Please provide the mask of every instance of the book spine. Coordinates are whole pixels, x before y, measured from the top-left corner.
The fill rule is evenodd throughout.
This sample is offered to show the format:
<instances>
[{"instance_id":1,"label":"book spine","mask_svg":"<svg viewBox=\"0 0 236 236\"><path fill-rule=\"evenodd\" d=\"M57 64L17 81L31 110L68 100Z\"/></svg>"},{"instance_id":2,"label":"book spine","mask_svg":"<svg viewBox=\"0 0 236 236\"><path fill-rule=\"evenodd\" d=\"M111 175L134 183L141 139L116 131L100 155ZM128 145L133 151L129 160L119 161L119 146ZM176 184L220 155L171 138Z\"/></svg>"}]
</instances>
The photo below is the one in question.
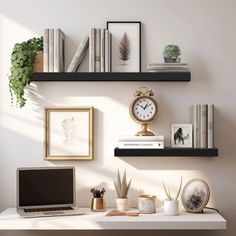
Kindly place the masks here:
<instances>
[{"instance_id":1,"label":"book spine","mask_svg":"<svg viewBox=\"0 0 236 236\"><path fill-rule=\"evenodd\" d=\"M101 72L101 29L96 29L96 42L95 40L96 44L95 49L96 49L95 52L96 50L95 57L95 72Z\"/></svg>"},{"instance_id":2,"label":"book spine","mask_svg":"<svg viewBox=\"0 0 236 236\"><path fill-rule=\"evenodd\" d=\"M109 31L107 30L105 30L105 72L109 72L109 41L108 43L109 37Z\"/></svg>"},{"instance_id":3,"label":"book spine","mask_svg":"<svg viewBox=\"0 0 236 236\"><path fill-rule=\"evenodd\" d=\"M87 52L88 44L89 39L88 36L84 36L74 56L67 70L67 72L75 72L78 68L84 57L86 53L84 52Z\"/></svg>"},{"instance_id":4,"label":"book spine","mask_svg":"<svg viewBox=\"0 0 236 236\"><path fill-rule=\"evenodd\" d=\"M88 51L88 47L83 53L80 58L78 65L75 71L77 71L78 70L80 65L82 62Z\"/></svg>"},{"instance_id":5,"label":"book spine","mask_svg":"<svg viewBox=\"0 0 236 236\"><path fill-rule=\"evenodd\" d=\"M112 54L111 56L112 50L112 35L109 31L108 36L108 50L109 48L108 57L108 72L112 72Z\"/></svg>"},{"instance_id":6,"label":"book spine","mask_svg":"<svg viewBox=\"0 0 236 236\"><path fill-rule=\"evenodd\" d=\"M209 148L213 148L214 146L214 106L215 105L212 104L208 105L208 139L208 143L207 147Z\"/></svg>"},{"instance_id":7,"label":"book spine","mask_svg":"<svg viewBox=\"0 0 236 236\"><path fill-rule=\"evenodd\" d=\"M101 72L105 72L105 30L103 29L101 29L101 47L100 45L101 49L101 66L100 70Z\"/></svg>"},{"instance_id":8,"label":"book spine","mask_svg":"<svg viewBox=\"0 0 236 236\"><path fill-rule=\"evenodd\" d=\"M198 130L197 117L197 105L193 105L192 116L193 133L193 144L194 148L197 148L197 134Z\"/></svg>"},{"instance_id":9,"label":"book spine","mask_svg":"<svg viewBox=\"0 0 236 236\"><path fill-rule=\"evenodd\" d=\"M162 141L158 142L119 142L118 147L120 148L137 149L137 148L140 149L163 149L164 147L164 142L160 142Z\"/></svg>"},{"instance_id":10,"label":"book spine","mask_svg":"<svg viewBox=\"0 0 236 236\"><path fill-rule=\"evenodd\" d=\"M55 72L60 72L59 63L59 29L54 29L54 46L53 44L54 50L53 59L54 67L53 65L54 71Z\"/></svg>"},{"instance_id":11,"label":"book spine","mask_svg":"<svg viewBox=\"0 0 236 236\"><path fill-rule=\"evenodd\" d=\"M53 29L49 29L49 72L54 72L54 45L53 47L54 43L54 31Z\"/></svg>"},{"instance_id":12,"label":"book spine","mask_svg":"<svg viewBox=\"0 0 236 236\"><path fill-rule=\"evenodd\" d=\"M43 70L44 72L48 72L49 70L48 66L49 68L49 29L44 29L43 45Z\"/></svg>"},{"instance_id":13,"label":"book spine","mask_svg":"<svg viewBox=\"0 0 236 236\"><path fill-rule=\"evenodd\" d=\"M61 31L63 30L59 30L59 70L60 72L64 72L65 70L65 34Z\"/></svg>"},{"instance_id":14,"label":"book spine","mask_svg":"<svg viewBox=\"0 0 236 236\"><path fill-rule=\"evenodd\" d=\"M95 72L95 39L96 37L95 32L95 28L92 28L90 32L89 45L89 72Z\"/></svg>"},{"instance_id":15,"label":"book spine","mask_svg":"<svg viewBox=\"0 0 236 236\"><path fill-rule=\"evenodd\" d=\"M206 104L202 104L201 107L201 127L200 131L201 129L200 135L201 133L201 138L200 147L203 148L207 148L207 111L208 109Z\"/></svg>"},{"instance_id":16,"label":"book spine","mask_svg":"<svg viewBox=\"0 0 236 236\"><path fill-rule=\"evenodd\" d=\"M201 122L201 111L200 113L201 107L199 103L197 106L196 104L196 148L200 148L201 137L200 134L200 130L201 124L200 126Z\"/></svg>"}]
</instances>

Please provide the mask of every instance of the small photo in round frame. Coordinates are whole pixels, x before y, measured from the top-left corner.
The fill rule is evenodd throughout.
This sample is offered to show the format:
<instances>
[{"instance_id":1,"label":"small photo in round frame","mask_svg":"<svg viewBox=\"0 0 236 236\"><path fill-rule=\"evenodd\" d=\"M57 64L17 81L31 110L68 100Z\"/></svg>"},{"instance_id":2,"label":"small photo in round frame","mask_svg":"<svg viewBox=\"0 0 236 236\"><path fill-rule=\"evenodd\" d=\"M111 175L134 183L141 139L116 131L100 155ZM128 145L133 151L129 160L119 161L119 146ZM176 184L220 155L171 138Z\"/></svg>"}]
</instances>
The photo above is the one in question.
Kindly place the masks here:
<instances>
[{"instance_id":1,"label":"small photo in round frame","mask_svg":"<svg viewBox=\"0 0 236 236\"><path fill-rule=\"evenodd\" d=\"M208 185L207 182L199 178L197 178L189 181L185 186L182 192L182 203L185 210L189 212L194 213L202 212L203 210L206 206L209 200L210 196L210 190Z\"/></svg>"}]
</instances>

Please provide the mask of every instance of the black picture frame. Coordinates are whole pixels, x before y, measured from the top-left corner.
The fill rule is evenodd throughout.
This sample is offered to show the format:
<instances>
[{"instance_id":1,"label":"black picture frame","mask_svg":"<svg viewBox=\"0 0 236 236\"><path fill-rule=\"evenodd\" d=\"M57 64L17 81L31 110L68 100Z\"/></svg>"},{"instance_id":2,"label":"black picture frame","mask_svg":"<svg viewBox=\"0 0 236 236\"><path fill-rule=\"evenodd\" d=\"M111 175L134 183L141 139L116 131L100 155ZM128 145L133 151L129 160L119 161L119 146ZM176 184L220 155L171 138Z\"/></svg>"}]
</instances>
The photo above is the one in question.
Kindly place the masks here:
<instances>
[{"instance_id":1,"label":"black picture frame","mask_svg":"<svg viewBox=\"0 0 236 236\"><path fill-rule=\"evenodd\" d=\"M134 24L138 24L139 34L139 71L129 71L132 72L141 72L142 63L141 58L142 58L141 55L141 21L107 21L106 27L108 31L109 29L109 24L125 24L129 23L128 24L132 23ZM112 50L111 51L111 56L110 54L111 62L111 72L114 72L112 66ZM112 46L110 47L112 48Z\"/></svg>"}]
</instances>

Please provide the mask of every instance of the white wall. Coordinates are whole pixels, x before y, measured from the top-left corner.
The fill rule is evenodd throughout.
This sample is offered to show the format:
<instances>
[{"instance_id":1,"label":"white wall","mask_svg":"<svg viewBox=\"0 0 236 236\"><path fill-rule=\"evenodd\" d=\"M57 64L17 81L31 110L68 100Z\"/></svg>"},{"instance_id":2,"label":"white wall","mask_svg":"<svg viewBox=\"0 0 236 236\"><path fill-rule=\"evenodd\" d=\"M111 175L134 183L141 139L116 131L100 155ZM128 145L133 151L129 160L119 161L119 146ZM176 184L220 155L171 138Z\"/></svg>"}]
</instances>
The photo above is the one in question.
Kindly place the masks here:
<instances>
[{"instance_id":1,"label":"white wall","mask_svg":"<svg viewBox=\"0 0 236 236\"><path fill-rule=\"evenodd\" d=\"M232 235L236 233L236 212L235 201L236 197L235 182L236 174L235 143L236 135L235 82L236 50L235 43L236 37L235 16L236 4L235 0L177 0L140 0L136 1L126 0L115 1L109 0L92 1L72 0L68 1L62 0L42 0L38 2L27 0L10 0L1 2L0 17L0 116L1 131L0 136L0 210L15 205L15 171L18 166L49 166L71 164L76 166L77 174L77 181L78 205L89 206L91 197L89 189L95 186L105 186L107 190L107 206L115 206L115 194L112 181L117 169L127 169L128 177L132 178L132 188L130 194L134 205L138 190L157 195L161 201L164 197L162 186L162 179L166 181L174 193L176 189L182 175L185 182L191 178L198 177L206 179L210 186L212 195L209 205L218 208L228 220L228 231L213 232L209 235ZM59 83L39 83L31 84L27 104L22 110L11 106L7 74L9 72L10 56L13 45L34 36L43 35L43 28L54 27L61 27L66 35L66 64L68 65L83 35L88 33L91 27L105 27L108 20L140 20L142 24L142 67L144 71L148 62L161 62L163 47L169 43L177 43L181 48L183 53L182 60L189 63L192 73L192 81L188 83L161 83L155 82L131 83L117 82L107 83L103 82ZM189 123L189 105L195 103L214 103L216 107L215 120L215 144L219 149L220 157L196 157L120 158L114 157L114 148L117 142L117 138L122 134L133 134L140 128L129 118L128 107L134 92L140 86L147 86L153 90L159 105L159 111L158 118L151 128L166 137L169 144L170 123ZM86 105L95 107L95 160L90 162L55 162L44 161L44 106L78 106ZM88 69L88 57L83 64L83 71ZM190 234L192 232L181 232L181 235ZM202 231L202 236L210 233Z\"/></svg>"}]
</instances>

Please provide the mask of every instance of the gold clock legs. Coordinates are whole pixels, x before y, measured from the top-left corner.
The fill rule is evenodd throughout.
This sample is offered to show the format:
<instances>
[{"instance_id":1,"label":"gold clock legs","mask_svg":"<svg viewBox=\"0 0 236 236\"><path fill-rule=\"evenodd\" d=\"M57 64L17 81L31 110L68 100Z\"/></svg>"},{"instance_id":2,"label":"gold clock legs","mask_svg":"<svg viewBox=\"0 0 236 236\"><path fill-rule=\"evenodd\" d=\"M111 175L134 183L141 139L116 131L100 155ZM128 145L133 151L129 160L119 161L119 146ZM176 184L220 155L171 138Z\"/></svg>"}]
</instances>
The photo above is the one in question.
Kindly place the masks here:
<instances>
[{"instance_id":1,"label":"gold clock legs","mask_svg":"<svg viewBox=\"0 0 236 236\"><path fill-rule=\"evenodd\" d=\"M155 136L155 134L147 129L147 124L142 124L141 127L142 130L136 133L136 136Z\"/></svg>"}]
</instances>

